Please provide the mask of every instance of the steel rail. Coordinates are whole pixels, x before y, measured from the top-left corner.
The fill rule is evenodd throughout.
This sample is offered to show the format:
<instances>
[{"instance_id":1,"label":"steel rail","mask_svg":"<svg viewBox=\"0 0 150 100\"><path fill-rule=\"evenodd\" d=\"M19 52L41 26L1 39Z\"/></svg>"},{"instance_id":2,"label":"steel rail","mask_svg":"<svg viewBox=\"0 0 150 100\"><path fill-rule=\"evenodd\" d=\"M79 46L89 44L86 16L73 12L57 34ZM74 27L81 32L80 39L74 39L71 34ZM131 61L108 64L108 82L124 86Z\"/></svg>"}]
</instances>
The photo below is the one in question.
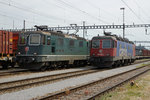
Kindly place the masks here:
<instances>
[{"instance_id":1,"label":"steel rail","mask_svg":"<svg viewBox=\"0 0 150 100\"><path fill-rule=\"evenodd\" d=\"M147 70L140 72L140 73L133 76L129 78L124 81L120 82L119 83L114 85L115 86L109 87L108 88L103 90L102 92L98 93L93 96L90 97L86 100L93 100L103 94L121 85L124 83L125 83L143 74L149 71L150 69L147 69Z\"/></svg>"},{"instance_id":2,"label":"steel rail","mask_svg":"<svg viewBox=\"0 0 150 100\"><path fill-rule=\"evenodd\" d=\"M20 89L18 90L22 89L21 90L30 86L30 87L33 86L38 85L38 86L42 84L47 83L55 82L61 80L70 78L79 76L98 72L101 70L89 69L87 70L77 71L65 73L50 75L33 78L21 80L13 81L8 82L0 83L0 94L1 94L12 91L12 90L16 90ZM20 85L12 86L10 85L14 85L12 84L18 84ZM102 69L101 71L103 71ZM70 75L71 74L73 75ZM51 78L52 77L54 78Z\"/></svg>"},{"instance_id":3,"label":"steel rail","mask_svg":"<svg viewBox=\"0 0 150 100\"><path fill-rule=\"evenodd\" d=\"M30 70L23 70L21 71L16 71L4 72L0 72L0 77L2 77L12 75L25 74L21 72L28 72L29 71L30 73ZM141 61L133 63L134 64L138 64L138 63L150 61L150 60L144 60L146 61ZM38 72L34 71L36 72L33 73L40 73ZM138 61L138 60L137 59L137 61ZM32 70L32 72L33 72L33 71Z\"/></svg>"},{"instance_id":4,"label":"steel rail","mask_svg":"<svg viewBox=\"0 0 150 100\"><path fill-rule=\"evenodd\" d=\"M0 77L4 76L13 75L22 74L22 72L28 72L30 70L17 70L19 71L15 70L17 71L12 71L8 72L10 71L6 72L0 72Z\"/></svg>"},{"instance_id":5,"label":"steel rail","mask_svg":"<svg viewBox=\"0 0 150 100\"><path fill-rule=\"evenodd\" d=\"M134 70L140 69L144 67L146 67L147 66L143 66L143 67L141 67L134 69L121 73L111 76L108 77L103 79L98 80L93 82L87 83L86 84L74 87L67 89L71 92L69 93L77 91L86 87L88 87L92 86L97 83L110 79L114 77L116 77L120 75L125 74L129 72L136 71ZM41 98L38 99L40 100L48 100L57 99L62 96L66 96L67 95L65 89L64 91L60 91L56 93L41 97ZM105 92L106 92L111 89L115 87L109 87L109 88L99 93L94 96L88 98L90 99L87 100L94 100L95 97L99 96L99 95L104 93ZM124 82L120 82L122 83L117 83L119 84L115 85L116 87ZM133 78L132 76L130 79L126 80L127 81ZM145 72L146 71L142 72L141 74ZM138 75L140 75L139 73ZM134 77L136 77L135 75Z\"/></svg>"},{"instance_id":6,"label":"steel rail","mask_svg":"<svg viewBox=\"0 0 150 100\"><path fill-rule=\"evenodd\" d=\"M106 69L100 70L89 69L87 70L77 71L65 73L56 74L52 75L49 75L37 77L26 79L13 81L0 83L0 94L7 91L12 91L10 90L16 89L16 90L20 88L24 87L24 88L32 85L36 85L49 82L49 83L52 82L60 80L69 78L82 75L93 73L97 73L96 72L107 70ZM59 77L57 78L51 78L53 77ZM135 63L137 64L138 63L142 63L140 62ZM142 61L142 62L146 62L147 61ZM73 74L74 75L69 75L69 74ZM125 67L124 65L123 67Z\"/></svg>"}]
</instances>

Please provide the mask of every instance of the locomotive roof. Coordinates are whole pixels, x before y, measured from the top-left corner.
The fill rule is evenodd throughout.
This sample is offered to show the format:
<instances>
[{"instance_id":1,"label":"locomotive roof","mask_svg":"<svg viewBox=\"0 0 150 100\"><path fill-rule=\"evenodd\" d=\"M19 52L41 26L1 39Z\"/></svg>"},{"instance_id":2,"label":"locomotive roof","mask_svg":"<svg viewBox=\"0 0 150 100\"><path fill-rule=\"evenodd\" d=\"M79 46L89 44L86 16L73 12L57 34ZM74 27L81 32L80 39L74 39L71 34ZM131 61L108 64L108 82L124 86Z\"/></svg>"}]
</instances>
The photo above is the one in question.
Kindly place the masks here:
<instances>
[{"instance_id":1,"label":"locomotive roof","mask_svg":"<svg viewBox=\"0 0 150 100\"><path fill-rule=\"evenodd\" d=\"M97 36L92 38L95 39L110 39L117 40L129 43L134 44L131 40L130 42L127 38L124 38L124 39L115 35L110 35L112 36Z\"/></svg>"},{"instance_id":2,"label":"locomotive roof","mask_svg":"<svg viewBox=\"0 0 150 100\"><path fill-rule=\"evenodd\" d=\"M74 34L70 34L69 36L69 34L65 34L60 31L57 32L53 31L28 31L24 33L27 34L32 34L30 33L35 34L39 34L52 35L60 36L61 37L74 39L81 40L86 40L86 39L78 36Z\"/></svg>"},{"instance_id":3,"label":"locomotive roof","mask_svg":"<svg viewBox=\"0 0 150 100\"><path fill-rule=\"evenodd\" d=\"M93 39L109 39L118 40L114 37L110 36L95 36L97 37L93 37Z\"/></svg>"}]
</instances>

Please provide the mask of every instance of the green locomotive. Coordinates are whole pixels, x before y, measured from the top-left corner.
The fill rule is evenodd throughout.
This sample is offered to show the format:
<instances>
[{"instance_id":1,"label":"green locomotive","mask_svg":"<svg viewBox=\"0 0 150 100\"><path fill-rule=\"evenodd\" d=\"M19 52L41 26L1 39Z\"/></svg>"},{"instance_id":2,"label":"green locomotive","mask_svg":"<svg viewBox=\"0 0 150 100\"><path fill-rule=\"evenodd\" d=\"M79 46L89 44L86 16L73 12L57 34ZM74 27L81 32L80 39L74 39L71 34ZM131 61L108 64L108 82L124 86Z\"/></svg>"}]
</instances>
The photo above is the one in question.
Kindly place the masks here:
<instances>
[{"instance_id":1,"label":"green locomotive","mask_svg":"<svg viewBox=\"0 0 150 100\"><path fill-rule=\"evenodd\" d=\"M16 57L17 63L18 63L20 67L27 69L41 70L45 70L46 68L53 67L73 65L82 65L86 64L89 57L89 41L85 39L72 34L73 35L63 34L60 30L59 32L49 31L29 31L20 34L18 48L18 53Z\"/></svg>"}]
</instances>

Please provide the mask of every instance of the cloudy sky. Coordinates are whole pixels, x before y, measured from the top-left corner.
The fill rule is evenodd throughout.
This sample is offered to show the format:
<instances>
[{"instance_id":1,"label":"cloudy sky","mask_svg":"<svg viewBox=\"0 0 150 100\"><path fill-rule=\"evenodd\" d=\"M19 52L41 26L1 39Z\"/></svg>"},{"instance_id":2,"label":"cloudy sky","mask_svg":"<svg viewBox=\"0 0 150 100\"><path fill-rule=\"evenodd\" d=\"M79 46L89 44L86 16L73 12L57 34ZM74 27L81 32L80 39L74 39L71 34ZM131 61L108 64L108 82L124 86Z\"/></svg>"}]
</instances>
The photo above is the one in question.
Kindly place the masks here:
<instances>
[{"instance_id":1,"label":"cloudy sky","mask_svg":"<svg viewBox=\"0 0 150 100\"><path fill-rule=\"evenodd\" d=\"M82 25L82 22L85 21L86 25L95 25L93 24L100 25L121 24L122 24L122 17L123 13L121 9L119 8L125 7L125 23L128 24L149 24L150 22L150 12L149 14L150 8L150 1L148 0L0 0L0 28L7 29L12 29L13 27L13 22L14 24L14 28L23 28L23 20L26 20L26 28L30 28L34 26L35 25L47 25L51 27L54 26L68 26L72 24ZM126 32L126 37L133 41L136 40L150 40L150 35L146 35L145 32L145 28L135 28L133 29L127 29ZM98 34L102 35L103 34L103 30L87 30L87 34L86 38L91 39L91 37L95 36ZM122 36L122 30L117 30L113 29L111 30L107 30L105 31L110 31L114 33L115 34ZM78 35L82 36L82 31L79 31ZM148 28L148 33L150 33L150 31Z\"/></svg>"}]
</instances>

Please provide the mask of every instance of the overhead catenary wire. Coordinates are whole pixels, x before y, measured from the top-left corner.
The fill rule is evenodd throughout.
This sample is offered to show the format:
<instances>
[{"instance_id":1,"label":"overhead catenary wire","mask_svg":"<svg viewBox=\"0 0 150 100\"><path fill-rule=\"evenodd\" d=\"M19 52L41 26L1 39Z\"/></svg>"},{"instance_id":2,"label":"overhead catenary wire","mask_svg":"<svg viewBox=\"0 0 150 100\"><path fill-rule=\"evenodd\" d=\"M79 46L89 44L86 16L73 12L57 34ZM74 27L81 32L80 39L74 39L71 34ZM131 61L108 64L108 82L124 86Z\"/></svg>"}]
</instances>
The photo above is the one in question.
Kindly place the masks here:
<instances>
[{"instance_id":1,"label":"overhead catenary wire","mask_svg":"<svg viewBox=\"0 0 150 100\"><path fill-rule=\"evenodd\" d=\"M21 18L24 16L20 17L15 17L10 15L6 15L6 14L4 11L3 13L1 13L0 14L0 16L4 16L3 17L11 19L17 21L15 20L19 21L23 22L21 21L26 20L27 23L36 24L34 23L38 24L42 24L38 22L34 22L33 20L25 18ZM5 14L3 14L4 13L5 13ZM21 22L21 24L22 24L22 23ZM2 12L1 10L0 13L1 11Z\"/></svg>"},{"instance_id":2,"label":"overhead catenary wire","mask_svg":"<svg viewBox=\"0 0 150 100\"><path fill-rule=\"evenodd\" d=\"M124 0L121 0L128 8L138 19L142 22L144 22L134 11Z\"/></svg>"},{"instance_id":3,"label":"overhead catenary wire","mask_svg":"<svg viewBox=\"0 0 150 100\"><path fill-rule=\"evenodd\" d=\"M51 1L46 0L42 0L41 1L46 3L44 4L50 4L55 6L61 9L64 9L64 7L62 7L56 4L49 2Z\"/></svg>"},{"instance_id":4,"label":"overhead catenary wire","mask_svg":"<svg viewBox=\"0 0 150 100\"><path fill-rule=\"evenodd\" d=\"M58 8L62 9L62 10L66 10L62 7L56 4L52 3L50 1L47 0L41 0L41 2L44 2L46 4L50 6L50 5L53 5L56 6ZM24 6L23 4L20 4L21 3L15 2L16 3L25 7L24 8L27 8L27 6ZM75 20L70 20L70 19L64 19L70 22ZM32 9L33 11L35 10L30 7L29 9ZM61 18L61 20L65 20ZM46 20L45 18L44 20ZM49 21L50 21L50 18ZM70 23L67 23L70 24ZM14 2L14 1L13 1ZM55 16L54 17L55 17ZM48 20L47 20L48 21Z\"/></svg>"},{"instance_id":5,"label":"overhead catenary wire","mask_svg":"<svg viewBox=\"0 0 150 100\"><path fill-rule=\"evenodd\" d=\"M32 13L37 15L42 16L49 18L52 17L52 16L45 16L42 12L42 14L31 9L26 9L26 7L24 7L22 8L13 4L9 3L1 2L0 0L0 3L8 6L11 6L20 10L21 10ZM56 21L56 16L55 18L53 15L53 17ZM65 20L61 18L61 19L58 20ZM20 5L19 3L15 2L16 3ZM68 20L66 21L70 21L72 20ZM11 0L11 2L12 2L12 1ZM14 2L14 1L13 0L13 2ZM58 6L57 5L57 7L58 7ZM60 6L59 5L59 7L60 7ZM62 7L61 6L61 8L62 8ZM58 19L58 18L57 17L57 19Z\"/></svg>"},{"instance_id":6,"label":"overhead catenary wire","mask_svg":"<svg viewBox=\"0 0 150 100\"><path fill-rule=\"evenodd\" d=\"M41 15L43 16L42 14L34 12L34 10L32 9L29 10L24 6L22 4L15 2L16 3L22 6L22 7L20 7L14 4L12 4L12 1L8 3L5 2L2 2L0 1L0 4L4 4L4 5L10 6L10 7L13 7L23 11L29 12L34 14L42 16ZM2 16L7 16L8 18L13 19L12 17L4 14ZM30 23L35 23L34 21L32 22L31 21L28 21L26 20L27 22L30 22ZM49 18L48 16L45 16L48 17L50 20L51 18ZM22 19L21 21L27 18ZM17 18L14 18L14 19L17 19ZM70 20L67 20L67 21L70 21ZM22 16L21 18L23 18ZM18 20L20 20L19 18ZM39 22L39 19L38 19ZM46 20L46 19L43 19ZM36 23L38 23L36 22ZM14 1L13 2L14 2ZM23 7L23 8L22 8ZM20 15L19 15L20 16ZM51 21L50 21L51 22ZM69 24L70 24L70 23Z\"/></svg>"},{"instance_id":7,"label":"overhead catenary wire","mask_svg":"<svg viewBox=\"0 0 150 100\"><path fill-rule=\"evenodd\" d=\"M23 19L11 16L3 14L0 13L0 16L4 16L6 18L12 19L12 22L15 18L18 22L18 20L22 22L23 20ZM30 23L34 23L34 22L26 20L26 22ZM6 24L5 22L5 26L6 25L12 26L10 24ZM22 26L20 25L19 25L20 27ZM18 26L18 25L17 24L17 26Z\"/></svg>"},{"instance_id":8,"label":"overhead catenary wire","mask_svg":"<svg viewBox=\"0 0 150 100\"><path fill-rule=\"evenodd\" d=\"M134 11L124 0L121 0L129 9L141 22L144 22ZM147 39L149 38L147 37L146 37Z\"/></svg>"},{"instance_id":9,"label":"overhead catenary wire","mask_svg":"<svg viewBox=\"0 0 150 100\"><path fill-rule=\"evenodd\" d=\"M20 7L13 4L0 1L0 4L6 5L12 7L13 7L20 10L30 13L36 14L36 15L45 17L49 19L58 20L63 20L60 18L55 17L57 16L48 15L44 13L33 10Z\"/></svg>"},{"instance_id":10,"label":"overhead catenary wire","mask_svg":"<svg viewBox=\"0 0 150 100\"><path fill-rule=\"evenodd\" d=\"M17 19L18 20L23 21L23 19L12 16L10 16L5 14L1 14L0 12L0 16L2 16L12 19ZM26 21L30 23L34 23L34 22L27 20Z\"/></svg>"},{"instance_id":11,"label":"overhead catenary wire","mask_svg":"<svg viewBox=\"0 0 150 100\"><path fill-rule=\"evenodd\" d=\"M96 9L101 10L108 14L109 16L110 14L112 18L112 16L115 18L119 19L119 17L110 12L108 12L108 11L103 9L103 8L98 7L97 5L92 2L88 0L85 0L87 3L88 4L90 5Z\"/></svg>"},{"instance_id":12,"label":"overhead catenary wire","mask_svg":"<svg viewBox=\"0 0 150 100\"><path fill-rule=\"evenodd\" d=\"M12 7L13 7L22 11L23 11L37 15L41 16L42 17L46 17L48 19L44 19L42 18L42 20L40 18L42 24L44 22L42 21L48 22L50 22L52 25L52 21L54 23L56 23L56 21L59 21L60 23L60 19L62 22L64 19L56 17L57 16L53 16L45 15L45 13L38 12L38 11L31 8L29 8L26 6L24 6L24 5L17 2L13 1L7 3L5 2L1 2L0 0L0 4L6 5ZM32 22L30 21L32 24L33 22L36 23L38 24L39 20L39 18L36 22L32 21ZM20 7L16 5L15 4L22 5L20 6L22 7ZM69 21L71 21L73 20L67 19L67 21L71 22ZM25 16L20 17L22 18ZM12 3L16 3L14 4ZM67 23L69 24L71 23ZM31 18L30 19L31 21Z\"/></svg>"},{"instance_id":13,"label":"overhead catenary wire","mask_svg":"<svg viewBox=\"0 0 150 100\"><path fill-rule=\"evenodd\" d=\"M25 20L26 20L27 23L36 24L40 24L44 22L45 20L45 22L50 21L50 20L46 19L48 20L44 19L38 19L38 23L36 20L36 22L30 18L25 18L25 17L20 15L18 16L11 16L14 14L9 13L9 15L7 15L7 13L1 10L0 11L0 16L2 16L6 18L11 19L15 21L21 21L21 23L22 25L22 21ZM8 23L7 25L9 25ZM52 22L53 21L51 21L51 22Z\"/></svg>"},{"instance_id":14,"label":"overhead catenary wire","mask_svg":"<svg viewBox=\"0 0 150 100\"><path fill-rule=\"evenodd\" d=\"M66 21L79 23L79 21L78 20L74 20L76 19L72 16L75 16L75 14L71 14L73 15L69 14L68 14L66 18L66 13L68 9L65 8L65 6L62 6L58 5L55 1L55 4L50 1L46 0L40 0L43 2L47 5L52 5L56 7L61 9L64 13L63 12L64 16L64 21L66 24ZM70 19L72 17L75 19ZM69 20L68 18L69 16ZM69 22L68 24L70 24Z\"/></svg>"},{"instance_id":15,"label":"overhead catenary wire","mask_svg":"<svg viewBox=\"0 0 150 100\"><path fill-rule=\"evenodd\" d=\"M136 5L141 9L143 14L146 14L144 15L148 17L146 18L150 18L150 17L145 11L139 4L136 0L134 0ZM148 35L147 32L147 28L144 30L146 31L146 35ZM147 40L149 40L148 36L147 38L146 36Z\"/></svg>"},{"instance_id":16,"label":"overhead catenary wire","mask_svg":"<svg viewBox=\"0 0 150 100\"><path fill-rule=\"evenodd\" d=\"M82 13L83 14L88 16L97 20L99 20L104 23L107 24L109 23L96 17L92 15L87 12L80 9L74 6L73 6L69 3L63 0L55 0L67 6L72 9L74 9Z\"/></svg>"},{"instance_id":17,"label":"overhead catenary wire","mask_svg":"<svg viewBox=\"0 0 150 100\"><path fill-rule=\"evenodd\" d=\"M141 9L143 14L145 14L149 19L150 17L145 11L143 8L143 6L142 8L136 0L134 0L135 4Z\"/></svg>"}]
</instances>

